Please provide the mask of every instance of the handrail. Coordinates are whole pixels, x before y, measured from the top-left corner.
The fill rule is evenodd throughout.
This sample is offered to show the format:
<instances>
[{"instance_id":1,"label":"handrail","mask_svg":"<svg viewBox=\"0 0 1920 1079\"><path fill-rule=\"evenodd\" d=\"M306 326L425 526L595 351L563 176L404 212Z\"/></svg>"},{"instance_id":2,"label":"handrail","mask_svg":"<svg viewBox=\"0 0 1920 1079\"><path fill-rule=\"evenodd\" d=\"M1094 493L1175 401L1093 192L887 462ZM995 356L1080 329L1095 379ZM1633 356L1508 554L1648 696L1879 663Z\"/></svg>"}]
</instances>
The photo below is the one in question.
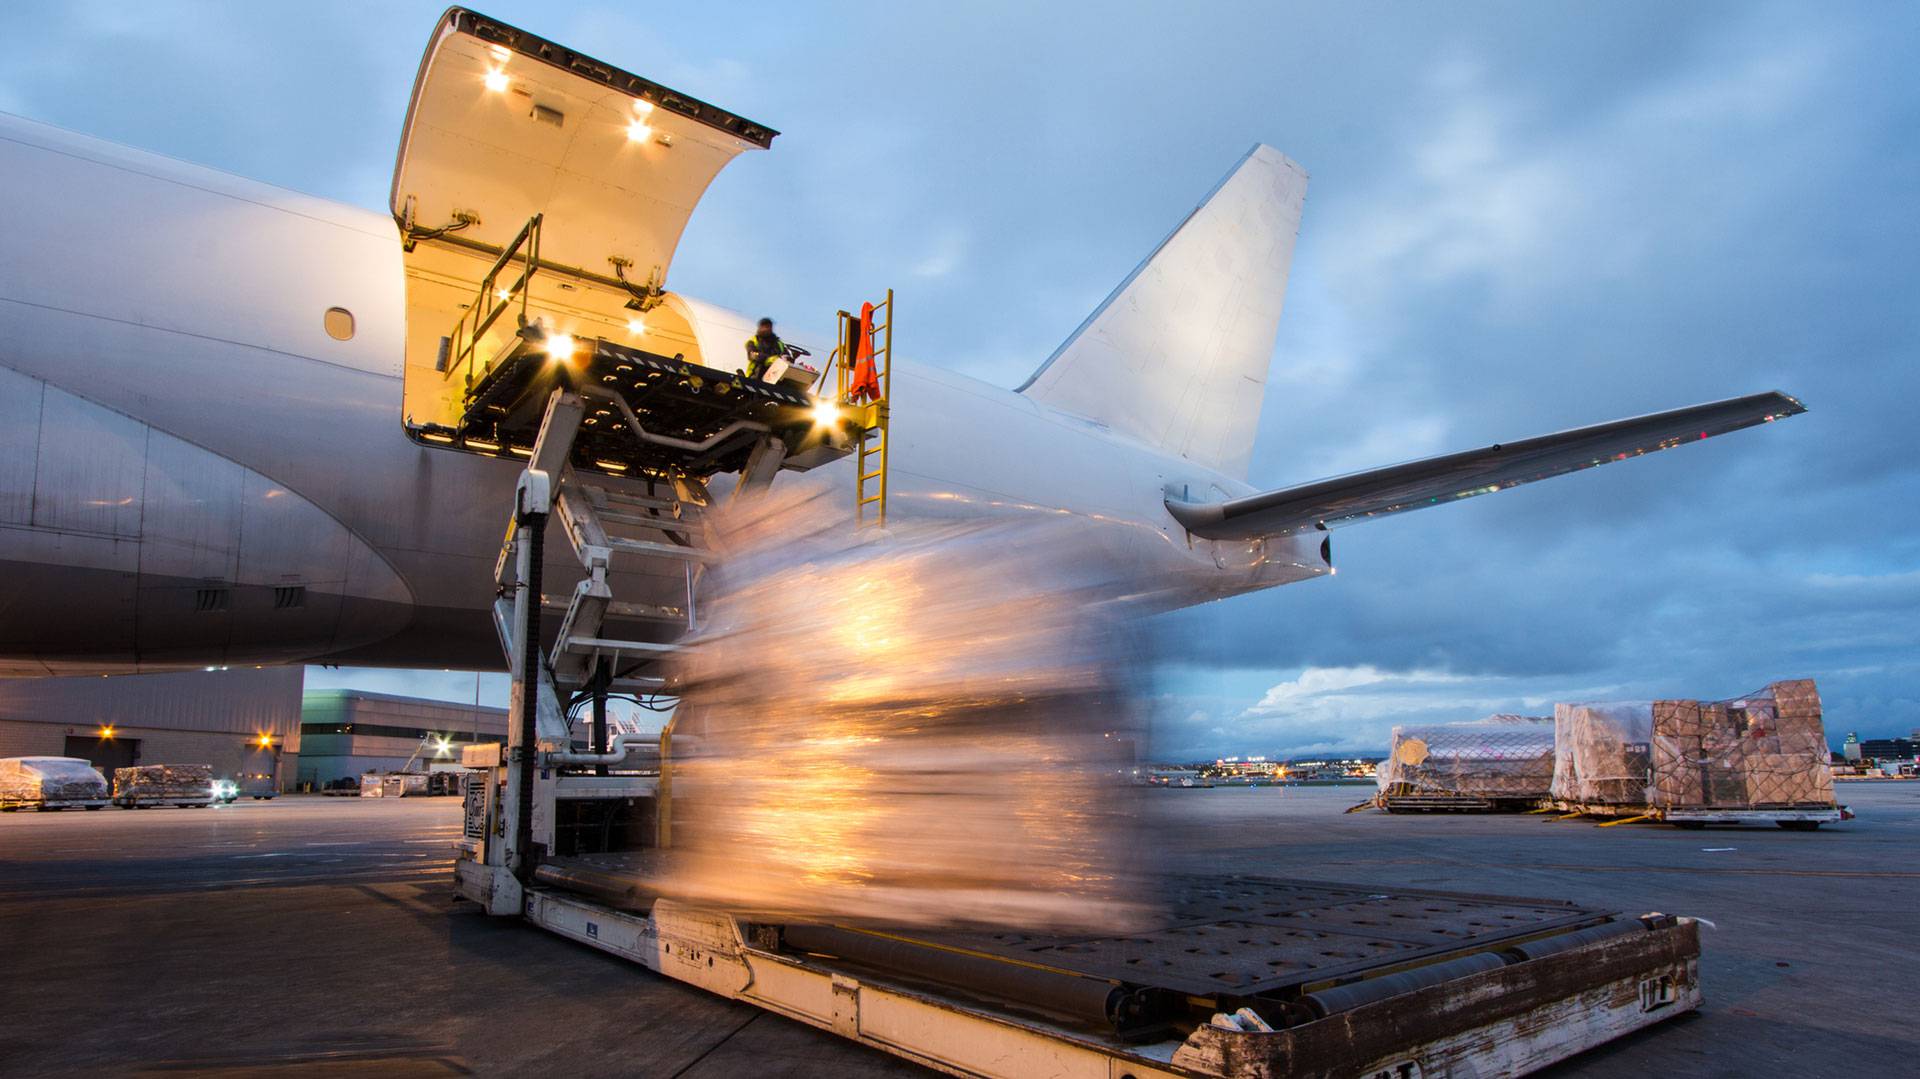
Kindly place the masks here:
<instances>
[{"instance_id":1,"label":"handrail","mask_svg":"<svg viewBox=\"0 0 1920 1079\"><path fill-rule=\"evenodd\" d=\"M460 315L448 337L449 347L442 374L449 379L464 368L464 388L470 395L476 380L490 372L492 362L476 376L475 367L480 342L503 314L519 300L518 324L526 327L530 283L540 264L539 251L542 214L534 214L511 241L505 246L481 280L476 300ZM505 290L497 287L500 275L517 258L524 262L522 272Z\"/></svg>"}]
</instances>

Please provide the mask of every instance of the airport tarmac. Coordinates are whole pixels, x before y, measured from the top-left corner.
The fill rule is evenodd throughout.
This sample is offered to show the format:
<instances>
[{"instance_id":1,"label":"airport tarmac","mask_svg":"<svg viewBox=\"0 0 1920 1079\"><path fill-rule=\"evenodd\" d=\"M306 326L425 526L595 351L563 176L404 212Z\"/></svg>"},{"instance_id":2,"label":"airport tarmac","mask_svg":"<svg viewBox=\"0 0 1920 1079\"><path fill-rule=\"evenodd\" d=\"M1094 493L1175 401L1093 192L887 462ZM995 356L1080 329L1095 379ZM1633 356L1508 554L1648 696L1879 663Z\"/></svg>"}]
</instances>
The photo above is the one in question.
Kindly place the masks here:
<instances>
[{"instance_id":1,"label":"airport tarmac","mask_svg":"<svg viewBox=\"0 0 1920 1079\"><path fill-rule=\"evenodd\" d=\"M459 829L458 801L291 797L208 809L0 814L0 1055L6 1075L313 1072L314 1063L375 1075L526 1074L680 1076L905 1075L918 1069L812 1029L710 995L512 921L490 919L451 899L450 846ZM1644 824L1612 828L1535 816L1395 816L1341 811L1368 792L1360 788L1227 788L1154 792L1180 811L1174 863L1185 868L1551 898L1699 916L1718 926L1704 936L1705 1009L1559 1066L1553 1076L1885 1075L1911 1072L1920 1050L1911 1015L1911 981L1920 961L1911 921L1920 904L1920 782L1840 785L1860 819L1809 834L1760 828L1688 831Z\"/></svg>"}]
</instances>

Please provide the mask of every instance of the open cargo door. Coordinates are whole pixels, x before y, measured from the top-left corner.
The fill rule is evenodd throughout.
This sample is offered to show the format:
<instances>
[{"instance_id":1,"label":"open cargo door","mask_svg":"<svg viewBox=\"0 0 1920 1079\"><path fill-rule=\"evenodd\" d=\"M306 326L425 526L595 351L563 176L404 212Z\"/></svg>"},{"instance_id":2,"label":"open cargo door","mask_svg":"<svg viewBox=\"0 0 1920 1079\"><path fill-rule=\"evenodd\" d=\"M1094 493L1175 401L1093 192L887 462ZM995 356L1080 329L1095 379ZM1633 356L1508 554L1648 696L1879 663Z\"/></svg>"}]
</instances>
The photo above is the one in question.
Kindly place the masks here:
<instances>
[{"instance_id":1,"label":"open cargo door","mask_svg":"<svg viewBox=\"0 0 1920 1079\"><path fill-rule=\"evenodd\" d=\"M611 274L617 259L630 279L659 288L693 207L722 167L744 150L768 147L777 132L569 49L467 10L453 7L440 22L416 79L395 171L390 208L412 235L427 235L465 220L458 237L498 249L510 242L534 214L545 214L541 258L595 274Z\"/></svg>"},{"instance_id":2,"label":"open cargo door","mask_svg":"<svg viewBox=\"0 0 1920 1079\"><path fill-rule=\"evenodd\" d=\"M736 348L719 357L704 355L700 311L664 290L665 275L690 215L719 171L742 151L770 146L776 131L469 10L454 7L441 19L423 57L403 130L390 204L402 232L407 294L407 345L403 412L410 435L427 442L504 455L515 451L505 426L529 426L505 397L544 396L544 386L525 385L525 370L500 372L523 347L528 327L650 355L655 374L688 364L739 365Z\"/></svg>"}]
</instances>

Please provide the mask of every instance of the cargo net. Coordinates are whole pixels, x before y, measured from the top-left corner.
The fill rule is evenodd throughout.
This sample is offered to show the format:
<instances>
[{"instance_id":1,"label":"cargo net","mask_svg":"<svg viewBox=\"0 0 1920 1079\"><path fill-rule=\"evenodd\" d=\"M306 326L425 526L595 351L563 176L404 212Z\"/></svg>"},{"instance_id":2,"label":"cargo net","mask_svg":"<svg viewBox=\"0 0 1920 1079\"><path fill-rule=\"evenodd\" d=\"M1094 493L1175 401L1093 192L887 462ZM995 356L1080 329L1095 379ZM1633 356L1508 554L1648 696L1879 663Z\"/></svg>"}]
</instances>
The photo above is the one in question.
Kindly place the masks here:
<instances>
[{"instance_id":1,"label":"cargo net","mask_svg":"<svg viewBox=\"0 0 1920 1079\"><path fill-rule=\"evenodd\" d=\"M1555 724L1550 718L1500 714L1475 722L1394 728L1391 751L1378 770L1379 791L1384 801L1478 801L1491 803L1538 800L1547 796L1554 771Z\"/></svg>"},{"instance_id":2,"label":"cargo net","mask_svg":"<svg viewBox=\"0 0 1920 1079\"><path fill-rule=\"evenodd\" d=\"M1558 704L1555 711L1556 738L1552 798L1569 804L1659 808L1738 808L1831 807L1834 803L1830 763L1817 689L1811 680L1775 682L1756 694L1723 701L1674 700L1613 704Z\"/></svg>"},{"instance_id":3,"label":"cargo net","mask_svg":"<svg viewBox=\"0 0 1920 1079\"><path fill-rule=\"evenodd\" d=\"M0 759L0 802L25 803L101 800L107 797L106 781L87 761L76 758L50 757Z\"/></svg>"},{"instance_id":4,"label":"cargo net","mask_svg":"<svg viewBox=\"0 0 1920 1079\"><path fill-rule=\"evenodd\" d=\"M852 530L843 497L790 497L777 491L713 519L725 557L701 599L702 629L675 678L681 702L671 735L671 844L660 890L670 896L781 918L924 926L980 925L1123 930L1142 914L1148 844L1139 840L1138 792L1124 781L1144 733L1134 681L1143 664L1113 582L1087 579L1089 546L1105 539L1084 519L1018 518L988 522L894 522L884 532Z\"/></svg>"},{"instance_id":5,"label":"cargo net","mask_svg":"<svg viewBox=\"0 0 1920 1079\"><path fill-rule=\"evenodd\" d=\"M115 770L113 787L116 798L188 798L210 795L213 771L210 765L202 764L163 765L130 766Z\"/></svg>"}]
</instances>

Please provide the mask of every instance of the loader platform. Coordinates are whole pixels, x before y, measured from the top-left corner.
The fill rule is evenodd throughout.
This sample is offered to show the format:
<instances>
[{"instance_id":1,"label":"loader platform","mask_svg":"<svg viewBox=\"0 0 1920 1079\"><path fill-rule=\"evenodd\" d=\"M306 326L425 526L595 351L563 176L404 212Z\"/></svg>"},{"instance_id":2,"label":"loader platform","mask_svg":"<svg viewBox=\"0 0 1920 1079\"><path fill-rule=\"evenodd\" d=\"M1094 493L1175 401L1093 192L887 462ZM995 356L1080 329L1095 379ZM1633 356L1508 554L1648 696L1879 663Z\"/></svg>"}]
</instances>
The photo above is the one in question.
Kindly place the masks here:
<instances>
[{"instance_id":1,"label":"loader platform","mask_svg":"<svg viewBox=\"0 0 1920 1079\"><path fill-rule=\"evenodd\" d=\"M1008 1061L1058 1074L1226 1076L1523 1074L1628 1032L1697 1008L1698 929L1688 920L1656 915L1637 917L1561 902L1240 876L1176 877L1155 927L1111 936L797 924L697 909L646 895L647 852L550 859L526 897L526 912L538 925L670 975L956 1074L1003 1075Z\"/></svg>"},{"instance_id":2,"label":"loader platform","mask_svg":"<svg viewBox=\"0 0 1920 1079\"><path fill-rule=\"evenodd\" d=\"M417 424L417 433L427 440L494 455L526 457L532 453L548 399L556 389L579 391L590 406L572 446L570 462L575 469L620 475L705 478L742 469L758 435L771 433L787 446L786 468L808 467L803 451L821 448L837 434L816 422L817 399L807 390L788 383L769 383L604 339L566 338L566 357L558 359L537 326L516 335L505 349L479 372L465 392L463 412L453 424ZM844 454L830 451L813 457L827 460Z\"/></svg>"}]
</instances>

